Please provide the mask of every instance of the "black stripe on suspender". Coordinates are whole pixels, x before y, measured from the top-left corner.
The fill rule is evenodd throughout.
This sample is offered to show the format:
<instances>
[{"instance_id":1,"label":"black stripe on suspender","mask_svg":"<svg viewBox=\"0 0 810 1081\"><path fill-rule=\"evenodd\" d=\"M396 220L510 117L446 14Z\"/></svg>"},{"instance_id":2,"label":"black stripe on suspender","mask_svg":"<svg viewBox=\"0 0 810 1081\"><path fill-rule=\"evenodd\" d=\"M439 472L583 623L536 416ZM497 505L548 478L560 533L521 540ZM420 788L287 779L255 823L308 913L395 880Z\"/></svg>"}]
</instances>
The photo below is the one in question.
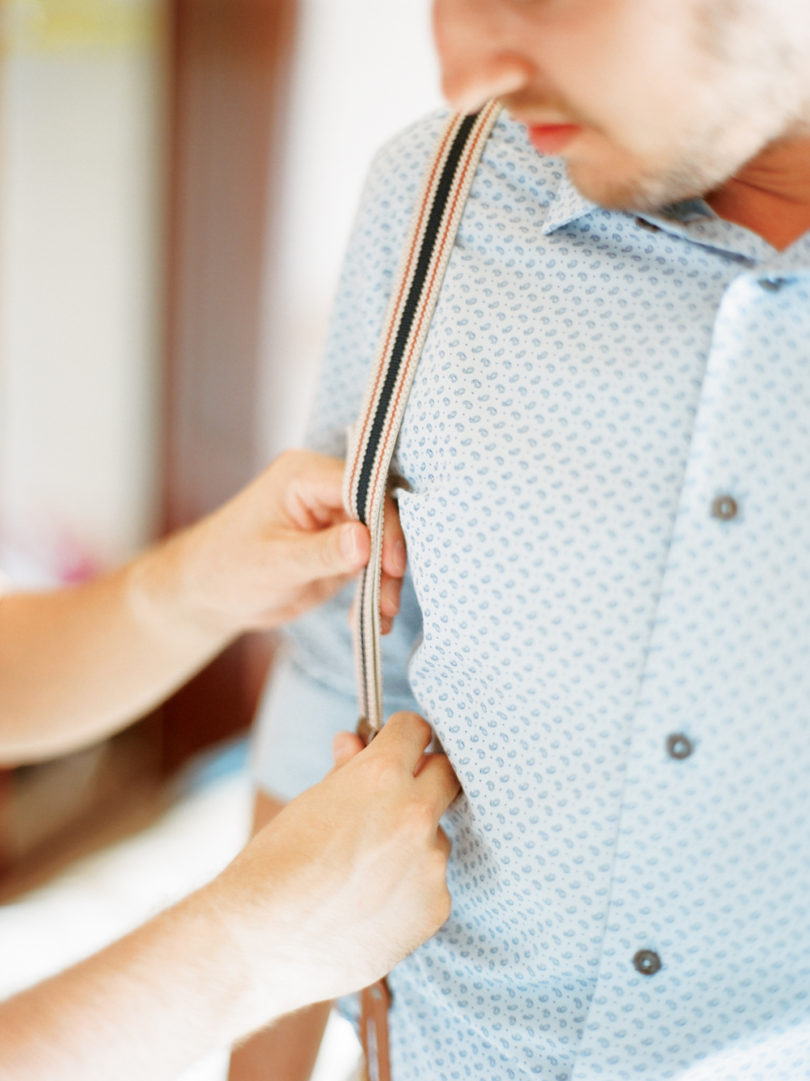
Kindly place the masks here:
<instances>
[{"instance_id":1,"label":"black stripe on suspender","mask_svg":"<svg viewBox=\"0 0 810 1081\"><path fill-rule=\"evenodd\" d=\"M367 502L380 438L391 397L395 388L405 349L431 260L448 196L457 167L470 133L478 118L478 114L464 117L460 124L446 159L431 208L402 316L391 352L391 357L372 424L358 478L355 510L362 523L369 526Z\"/></svg>"}]
</instances>

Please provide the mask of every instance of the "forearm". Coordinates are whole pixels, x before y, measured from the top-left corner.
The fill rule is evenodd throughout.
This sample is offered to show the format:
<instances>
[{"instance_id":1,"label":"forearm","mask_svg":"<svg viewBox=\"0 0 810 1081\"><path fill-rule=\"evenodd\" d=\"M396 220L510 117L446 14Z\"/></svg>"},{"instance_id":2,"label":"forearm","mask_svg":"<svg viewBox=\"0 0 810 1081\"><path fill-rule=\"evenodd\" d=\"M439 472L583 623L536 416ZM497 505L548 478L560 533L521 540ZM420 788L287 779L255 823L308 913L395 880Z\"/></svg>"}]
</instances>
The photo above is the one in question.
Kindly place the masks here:
<instances>
[{"instance_id":1,"label":"forearm","mask_svg":"<svg viewBox=\"0 0 810 1081\"><path fill-rule=\"evenodd\" d=\"M90 959L0 1005L1 1042L0 1081L131 1081L174 1079L198 1058L243 1036L286 1007L286 1002L275 1006L266 984L253 983L248 960L236 948L203 890ZM283 972L277 986L284 986Z\"/></svg>"},{"instance_id":2,"label":"forearm","mask_svg":"<svg viewBox=\"0 0 810 1081\"><path fill-rule=\"evenodd\" d=\"M182 535L147 552L122 569L88 584L43 594L12 594L0 598L0 761L13 764L61 753L106 735L151 708L228 642L228 633L206 614L191 610L182 593L182 547L185 542Z\"/></svg>"},{"instance_id":3,"label":"forearm","mask_svg":"<svg viewBox=\"0 0 810 1081\"><path fill-rule=\"evenodd\" d=\"M345 734L337 753L339 768L287 807L205 888L90 960L0 1005L0 1081L94 1081L174 1078L198 1058L245 1035L278 1016L313 1002L322 1002L373 982L439 927L451 910L445 875L450 846L438 823L460 788L446 757L425 755L431 734L428 724L414 715L398 714L364 752L356 738Z\"/></svg>"},{"instance_id":4,"label":"forearm","mask_svg":"<svg viewBox=\"0 0 810 1081\"><path fill-rule=\"evenodd\" d=\"M307 452L287 452L221 509L138 558L127 567L93 583L44 595L10 595L0 598L0 763L20 762L62 752L110 732L155 704L241 631L277 627L330 596L368 561L369 533L361 523L347 521L341 498L343 463ZM382 622L384 630L398 610L399 584L405 568L405 551L397 516L391 501L383 544Z\"/></svg>"}]
</instances>

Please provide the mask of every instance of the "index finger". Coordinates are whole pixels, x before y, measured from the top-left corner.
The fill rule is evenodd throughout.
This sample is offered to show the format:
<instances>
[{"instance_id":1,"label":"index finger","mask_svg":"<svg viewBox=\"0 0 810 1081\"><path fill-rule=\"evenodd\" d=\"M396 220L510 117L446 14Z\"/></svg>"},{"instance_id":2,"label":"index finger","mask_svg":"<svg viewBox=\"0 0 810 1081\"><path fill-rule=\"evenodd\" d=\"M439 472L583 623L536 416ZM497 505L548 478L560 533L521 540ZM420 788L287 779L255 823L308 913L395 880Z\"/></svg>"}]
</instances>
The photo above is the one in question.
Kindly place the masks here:
<instances>
[{"instance_id":1,"label":"index finger","mask_svg":"<svg viewBox=\"0 0 810 1081\"><path fill-rule=\"evenodd\" d=\"M310 517L321 526L348 519L343 503L342 492L344 464L341 460L310 451L287 451L279 461L287 471L289 477L285 503L293 518L298 520L305 516Z\"/></svg>"},{"instance_id":2,"label":"index finger","mask_svg":"<svg viewBox=\"0 0 810 1081\"><path fill-rule=\"evenodd\" d=\"M405 540L400 522L398 506L389 491L386 497L383 524L382 568L385 575L389 575L393 578L400 578L404 575L406 567L406 555Z\"/></svg>"},{"instance_id":3,"label":"index finger","mask_svg":"<svg viewBox=\"0 0 810 1081\"><path fill-rule=\"evenodd\" d=\"M461 790L461 785L446 755L437 753L427 756L416 780L421 789L422 797L428 801L434 812L437 822L456 798Z\"/></svg>"},{"instance_id":4,"label":"index finger","mask_svg":"<svg viewBox=\"0 0 810 1081\"><path fill-rule=\"evenodd\" d=\"M432 730L428 722L415 713L403 711L392 715L370 745L369 752L381 753L386 752L392 754L404 766L415 772L432 738Z\"/></svg>"}]
</instances>

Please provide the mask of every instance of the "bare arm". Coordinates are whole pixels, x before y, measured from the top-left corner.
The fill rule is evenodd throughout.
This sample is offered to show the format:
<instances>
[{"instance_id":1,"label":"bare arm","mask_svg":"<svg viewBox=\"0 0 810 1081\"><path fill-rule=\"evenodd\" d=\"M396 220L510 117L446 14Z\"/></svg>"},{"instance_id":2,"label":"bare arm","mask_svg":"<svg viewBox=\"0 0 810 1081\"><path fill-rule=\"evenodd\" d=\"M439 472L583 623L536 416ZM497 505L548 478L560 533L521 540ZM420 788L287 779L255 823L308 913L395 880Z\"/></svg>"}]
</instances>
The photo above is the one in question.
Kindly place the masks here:
<instances>
[{"instance_id":1,"label":"bare arm","mask_svg":"<svg viewBox=\"0 0 810 1081\"><path fill-rule=\"evenodd\" d=\"M366 527L347 521L341 503L342 463L310 452L288 452L231 502L190 529L149 550L122 569L86 585L42 594L12 594L0 598L0 763L15 764L63 752L103 736L148 710L244 630L277 626L329 596L367 561L369 545ZM384 559L386 575L381 609L388 624L396 611L404 557L396 514L389 514Z\"/></svg>"},{"instance_id":2,"label":"bare arm","mask_svg":"<svg viewBox=\"0 0 810 1081\"><path fill-rule=\"evenodd\" d=\"M424 756L430 737L429 725L413 714L395 715L371 747L360 753L351 736L342 757L352 759L292 803L211 884L124 939L72 969L0 1005L0 1081L136 1081L169 1081L206 1053L242 1037L282 1013L368 985L439 928L450 912L445 870L450 845L437 823L459 789L445 756Z\"/></svg>"}]
</instances>

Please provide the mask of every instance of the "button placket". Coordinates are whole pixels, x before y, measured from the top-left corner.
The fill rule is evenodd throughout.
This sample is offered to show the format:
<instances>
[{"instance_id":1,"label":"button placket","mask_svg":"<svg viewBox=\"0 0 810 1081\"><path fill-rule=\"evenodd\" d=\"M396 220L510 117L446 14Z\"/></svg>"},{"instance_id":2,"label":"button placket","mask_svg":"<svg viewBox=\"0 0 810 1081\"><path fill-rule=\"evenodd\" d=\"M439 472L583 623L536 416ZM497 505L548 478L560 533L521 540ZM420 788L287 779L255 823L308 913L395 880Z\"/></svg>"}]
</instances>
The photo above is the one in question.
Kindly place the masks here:
<instances>
[{"instance_id":1,"label":"button placket","mask_svg":"<svg viewBox=\"0 0 810 1081\"><path fill-rule=\"evenodd\" d=\"M787 458L807 420L792 420L792 407L810 394L805 368L809 308L791 314L803 333L790 335L781 321L764 341L760 321L788 310L796 284L759 287L755 276L745 273L737 280L718 319L692 438L692 457L686 471L678 530L674 536L651 644L644 699L637 718L638 754L628 772L630 808L624 817L618 864L621 874L612 894L617 906L610 958L620 970L626 1008L645 1020L658 1015L663 997L672 1002L683 1032L689 1032L694 1002L716 1019L722 1014L713 1000L723 977L716 959L712 979L694 978L693 957L723 958L726 945L713 931L726 915L714 912L704 926L705 900L713 887L707 859L715 859L746 905L751 891L744 868L739 876L723 831L735 836L737 817L724 818L726 799L747 823L759 816L746 791L721 790L716 780L738 749L748 716L756 721L757 710L749 707L743 681L750 679L754 695L760 688L746 612L756 601L763 616L770 614L767 598L771 579L755 556L758 550L799 551L793 537L779 541L780 509L784 508L786 524L796 518L790 491L807 493L809 482L803 455ZM616 1002L593 1014L594 1058ZM710 1025L683 1040L685 1047L705 1035L704 1049L712 1042ZM732 914L723 928L732 944L736 925ZM774 844L779 840L764 813L763 829ZM785 609L790 595L804 596L797 583L785 589ZM620 1031L610 1050L619 1055L625 1032ZM740 726L724 724L725 708ZM805 536L806 525L795 524L794 535ZM801 627L806 628L805 613L796 602ZM729 1030L739 1023L730 1010ZM755 982L751 1000L761 1001ZM749 932L761 933L762 919Z\"/></svg>"}]
</instances>

